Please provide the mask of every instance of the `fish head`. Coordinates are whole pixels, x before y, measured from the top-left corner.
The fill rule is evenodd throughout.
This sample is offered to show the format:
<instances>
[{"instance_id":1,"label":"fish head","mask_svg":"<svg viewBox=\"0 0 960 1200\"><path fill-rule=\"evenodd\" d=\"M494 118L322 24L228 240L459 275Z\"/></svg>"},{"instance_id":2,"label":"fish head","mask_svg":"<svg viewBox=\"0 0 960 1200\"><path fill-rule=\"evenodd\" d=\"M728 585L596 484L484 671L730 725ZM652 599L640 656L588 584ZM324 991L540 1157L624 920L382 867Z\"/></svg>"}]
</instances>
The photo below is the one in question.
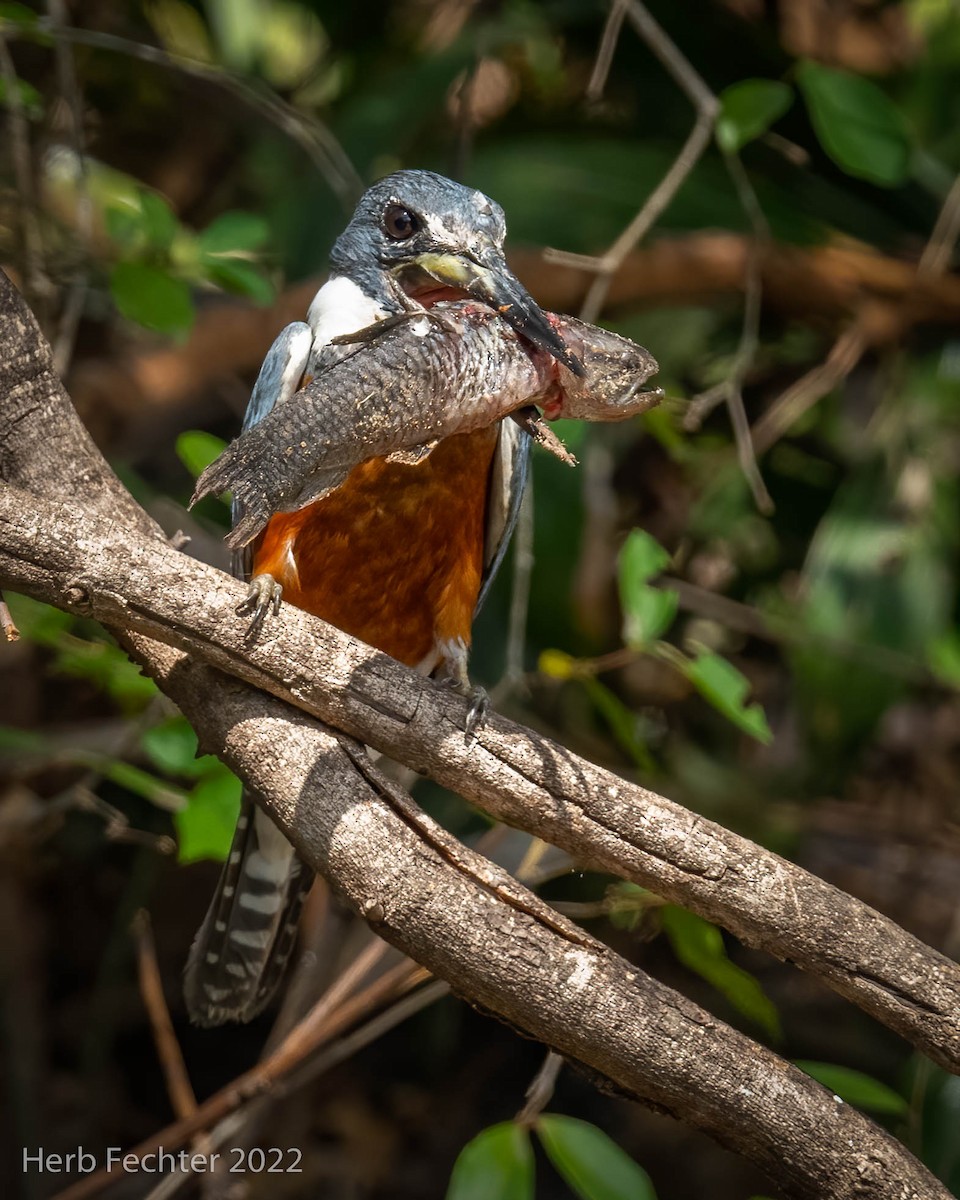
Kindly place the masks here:
<instances>
[{"instance_id":1,"label":"fish head","mask_svg":"<svg viewBox=\"0 0 960 1200\"><path fill-rule=\"evenodd\" d=\"M659 370L658 363L646 349L629 339L596 326L571 318L550 314L550 319L559 334L584 365L584 375L577 376L561 367L554 372L554 379L543 400L538 402L548 420L560 417L587 419L595 421L617 421L645 411L659 403L663 395L660 388L645 390L644 383Z\"/></svg>"}]
</instances>

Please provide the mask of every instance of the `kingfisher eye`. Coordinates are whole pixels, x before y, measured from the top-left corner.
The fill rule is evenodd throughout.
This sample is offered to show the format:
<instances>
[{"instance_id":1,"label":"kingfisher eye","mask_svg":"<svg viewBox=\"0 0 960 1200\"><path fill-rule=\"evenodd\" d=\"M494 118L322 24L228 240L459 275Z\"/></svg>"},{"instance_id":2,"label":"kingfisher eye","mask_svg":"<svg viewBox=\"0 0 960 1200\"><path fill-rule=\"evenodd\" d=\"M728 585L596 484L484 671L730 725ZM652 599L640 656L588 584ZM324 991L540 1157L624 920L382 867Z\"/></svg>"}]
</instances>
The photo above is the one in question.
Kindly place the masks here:
<instances>
[{"instance_id":1,"label":"kingfisher eye","mask_svg":"<svg viewBox=\"0 0 960 1200\"><path fill-rule=\"evenodd\" d=\"M386 208L383 217L383 227L388 236L396 240L405 240L412 236L419 228L419 222L417 217L401 205L393 204Z\"/></svg>"}]
</instances>

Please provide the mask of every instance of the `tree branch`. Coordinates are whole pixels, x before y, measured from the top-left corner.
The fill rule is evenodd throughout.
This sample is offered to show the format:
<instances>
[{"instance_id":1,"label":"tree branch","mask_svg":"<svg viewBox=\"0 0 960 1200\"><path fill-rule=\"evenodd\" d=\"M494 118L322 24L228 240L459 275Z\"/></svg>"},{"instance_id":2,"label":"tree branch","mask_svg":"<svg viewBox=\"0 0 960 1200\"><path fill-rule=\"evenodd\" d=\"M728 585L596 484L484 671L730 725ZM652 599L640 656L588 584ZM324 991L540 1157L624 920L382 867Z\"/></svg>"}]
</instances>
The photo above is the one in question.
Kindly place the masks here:
<instances>
[{"instance_id":1,"label":"tree branch","mask_svg":"<svg viewBox=\"0 0 960 1200\"><path fill-rule=\"evenodd\" d=\"M789 1195L842 1200L948 1198L945 1189L897 1142L799 1071L627 963L431 821L371 765L363 749L278 700L219 674L200 659L223 663L473 795L499 814L573 849L581 859L640 879L747 934L747 939L799 960L955 1069L960 1063L960 981L956 967L858 902L745 841L495 716L476 743L463 738L464 705L387 658L295 610L286 610L263 645L246 650L233 612L241 585L169 548L100 458L68 405L35 325L6 281L0 279L0 386L8 417L0 431L0 579L131 630L123 639L196 727L203 747L217 751L258 793L305 859L321 870L380 934L455 987L465 998L611 1081L619 1089L696 1126L765 1167ZM190 649L188 656L143 635L146 630Z\"/></svg>"},{"instance_id":2,"label":"tree branch","mask_svg":"<svg viewBox=\"0 0 960 1200\"><path fill-rule=\"evenodd\" d=\"M808 969L954 1072L960 1070L960 968L870 908L774 854L656 794L585 761L550 740L493 713L475 740L464 736L465 702L382 654L289 605L271 623L268 636L252 646L234 609L246 593L243 584L156 541L140 538L110 518L86 516L76 505L32 499L8 487L0 489L0 585L94 618L112 628L138 632L182 650L299 707L454 790L495 817L565 849L580 862L636 882L723 925L745 942Z\"/></svg>"}]
</instances>

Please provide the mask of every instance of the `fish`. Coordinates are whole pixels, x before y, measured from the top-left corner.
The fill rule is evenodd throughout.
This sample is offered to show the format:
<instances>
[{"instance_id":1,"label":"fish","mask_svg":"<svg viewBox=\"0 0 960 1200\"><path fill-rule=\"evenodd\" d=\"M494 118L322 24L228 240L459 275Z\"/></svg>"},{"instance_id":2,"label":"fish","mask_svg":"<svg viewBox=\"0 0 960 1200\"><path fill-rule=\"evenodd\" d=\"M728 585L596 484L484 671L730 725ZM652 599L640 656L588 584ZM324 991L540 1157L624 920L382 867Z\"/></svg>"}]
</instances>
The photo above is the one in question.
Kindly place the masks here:
<instances>
[{"instance_id":1,"label":"fish","mask_svg":"<svg viewBox=\"0 0 960 1200\"><path fill-rule=\"evenodd\" d=\"M389 318L336 341L325 350L325 365L315 378L243 432L199 476L190 506L209 494L232 493L237 519L226 543L237 551L255 539L275 513L296 511L336 490L358 464L376 457L413 465L423 461L441 439L486 427L513 414L536 439L563 458L563 445L543 426L536 409L549 421L562 417L594 421L620 421L654 407L662 397L660 389L642 390L659 365L648 351L627 338L569 316L546 313L547 320L585 369L581 377L523 337L493 309L470 299L437 303L430 309Z\"/></svg>"}]
</instances>

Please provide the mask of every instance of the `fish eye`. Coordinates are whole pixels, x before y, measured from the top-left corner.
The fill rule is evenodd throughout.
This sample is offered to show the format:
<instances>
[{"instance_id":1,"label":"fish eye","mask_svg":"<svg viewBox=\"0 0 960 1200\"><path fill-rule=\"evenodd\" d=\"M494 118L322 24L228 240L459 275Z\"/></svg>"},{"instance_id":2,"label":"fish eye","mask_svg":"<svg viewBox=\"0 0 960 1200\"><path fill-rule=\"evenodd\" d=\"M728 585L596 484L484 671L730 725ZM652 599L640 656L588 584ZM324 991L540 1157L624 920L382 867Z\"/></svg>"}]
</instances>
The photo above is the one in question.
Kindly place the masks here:
<instances>
[{"instance_id":1,"label":"fish eye","mask_svg":"<svg viewBox=\"0 0 960 1200\"><path fill-rule=\"evenodd\" d=\"M382 222L383 227L388 236L395 240L406 240L419 230L420 226L419 219L402 205L396 204L391 204L386 209L383 215Z\"/></svg>"}]
</instances>

